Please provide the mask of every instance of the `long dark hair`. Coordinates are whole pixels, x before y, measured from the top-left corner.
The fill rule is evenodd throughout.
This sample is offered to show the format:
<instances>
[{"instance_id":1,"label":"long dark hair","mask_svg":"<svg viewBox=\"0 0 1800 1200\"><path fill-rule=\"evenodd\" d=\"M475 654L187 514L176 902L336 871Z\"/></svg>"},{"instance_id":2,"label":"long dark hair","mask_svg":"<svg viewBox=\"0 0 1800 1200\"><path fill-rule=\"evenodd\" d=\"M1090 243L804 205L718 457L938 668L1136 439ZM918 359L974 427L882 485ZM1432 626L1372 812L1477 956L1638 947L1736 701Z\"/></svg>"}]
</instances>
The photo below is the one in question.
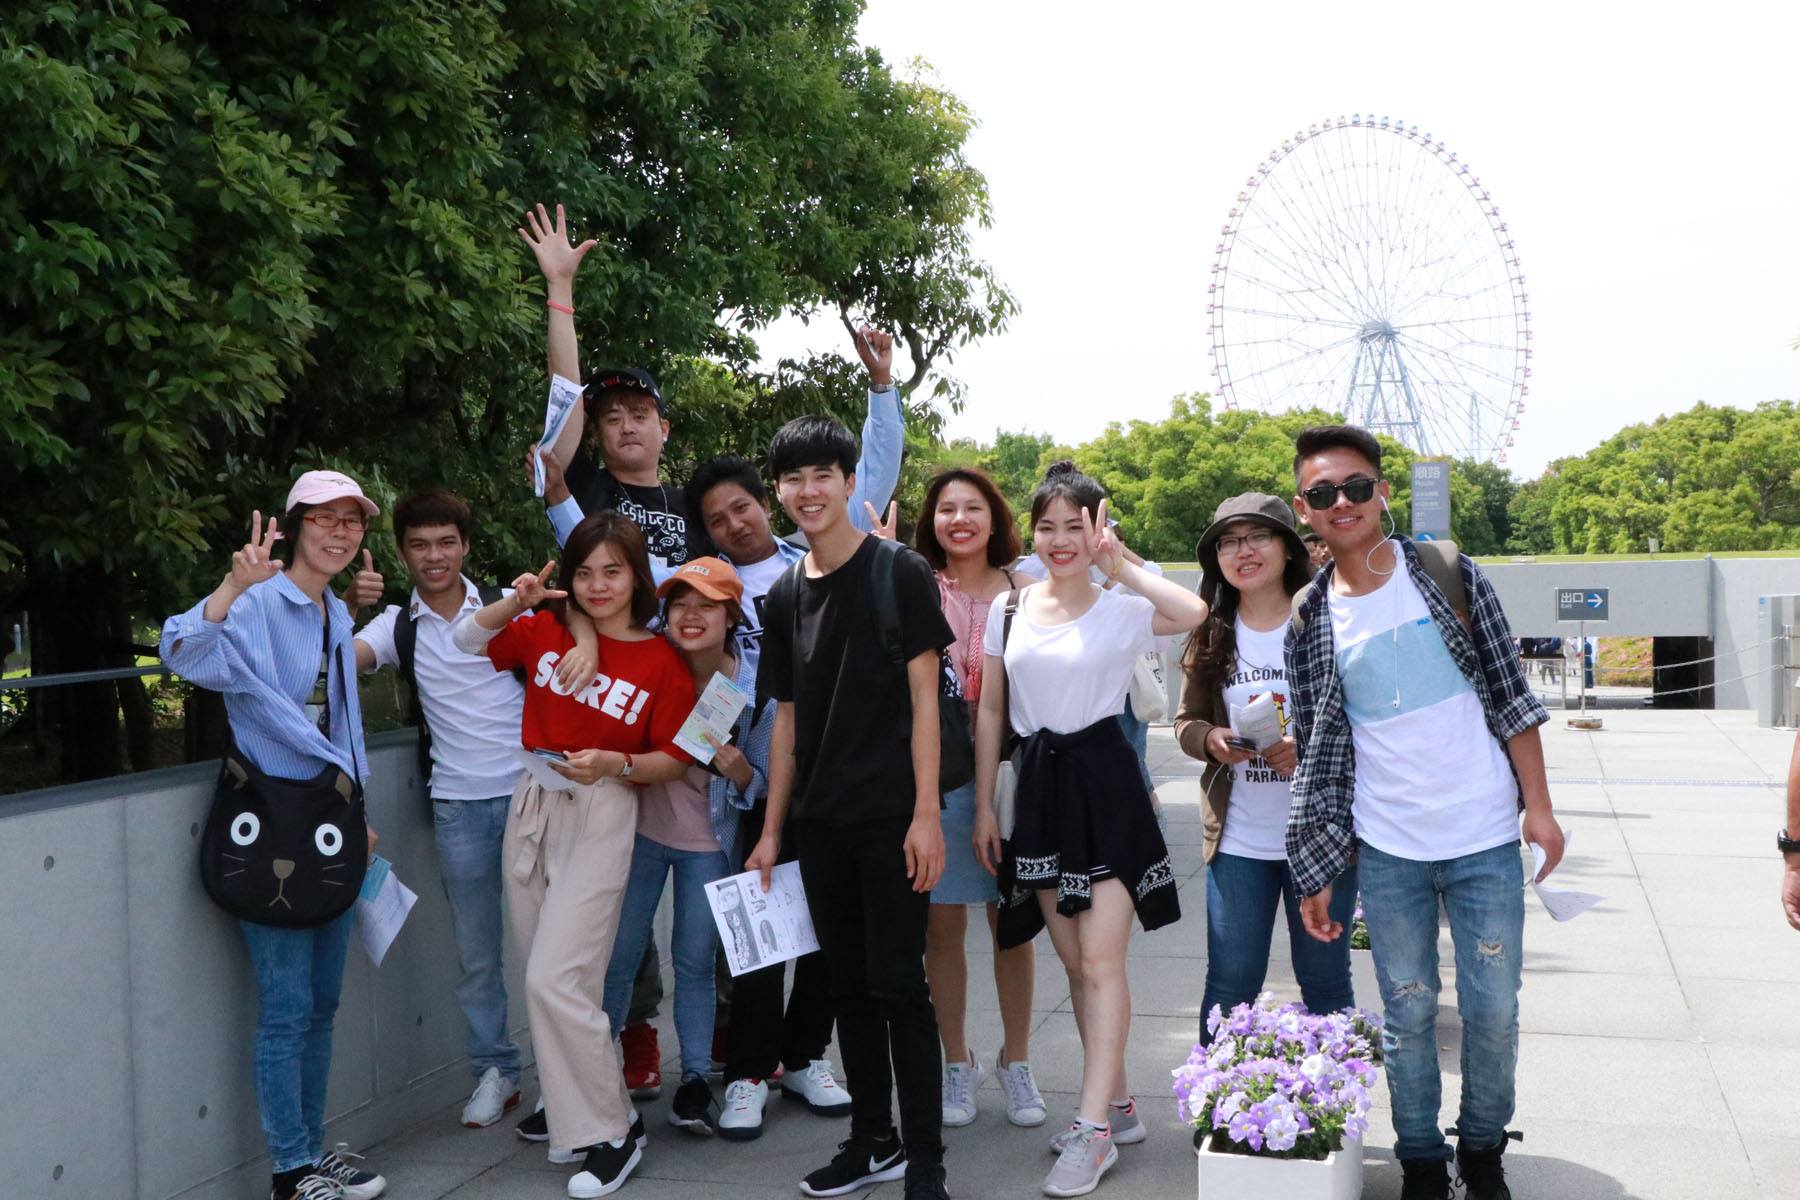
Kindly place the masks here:
<instances>
[{"instance_id":1,"label":"long dark hair","mask_svg":"<svg viewBox=\"0 0 1800 1200\"><path fill-rule=\"evenodd\" d=\"M915 530L915 548L935 570L943 571L947 565L948 557L936 534L934 515L942 493L950 483L965 482L980 493L990 509L991 529L986 551L987 562L993 567L1007 567L1021 555L1021 542L1010 507L986 472L971 468L953 468L937 475L928 483Z\"/></svg>"},{"instance_id":2,"label":"long dark hair","mask_svg":"<svg viewBox=\"0 0 1800 1200\"><path fill-rule=\"evenodd\" d=\"M633 626L644 627L656 613L658 605L647 552L641 531L635 523L615 511L605 511L585 517L568 535L558 576L560 589L572 590L575 571L603 544L611 543L633 576L630 610ZM568 621L566 606L574 601L572 597L547 601L545 605L567 627Z\"/></svg>"},{"instance_id":3,"label":"long dark hair","mask_svg":"<svg viewBox=\"0 0 1800 1200\"><path fill-rule=\"evenodd\" d=\"M1225 580L1222 571L1203 573L1199 594L1209 607L1208 618L1190 634L1183 651L1181 665L1188 682L1204 689L1219 688L1236 666L1235 621L1241 598L1239 590ZM1284 595L1290 599L1309 583L1313 576L1305 555L1296 555L1288 538L1276 538L1286 557L1282 580Z\"/></svg>"}]
</instances>

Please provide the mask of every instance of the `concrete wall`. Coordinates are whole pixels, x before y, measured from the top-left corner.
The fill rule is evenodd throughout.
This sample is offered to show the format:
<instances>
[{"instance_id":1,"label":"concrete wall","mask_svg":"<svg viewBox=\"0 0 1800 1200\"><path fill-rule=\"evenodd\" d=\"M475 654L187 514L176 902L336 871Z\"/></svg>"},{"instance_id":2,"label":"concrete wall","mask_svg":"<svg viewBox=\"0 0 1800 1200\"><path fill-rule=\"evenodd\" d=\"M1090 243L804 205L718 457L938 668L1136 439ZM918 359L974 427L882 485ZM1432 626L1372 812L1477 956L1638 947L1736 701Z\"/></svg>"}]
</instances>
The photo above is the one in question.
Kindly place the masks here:
<instances>
[{"instance_id":1,"label":"concrete wall","mask_svg":"<svg viewBox=\"0 0 1800 1200\"><path fill-rule=\"evenodd\" d=\"M9 1200L135 1200L267 1196L267 1162L251 1086L251 1041L257 997L236 923L212 905L197 882L197 844L217 767L210 763L35 793L0 805L0 1027L0 1192ZM418 789L411 732L378 737L371 744L370 820L381 834L380 850L421 898L379 971L353 943L336 1030L326 1138L363 1146L467 1095L472 1083L463 1058L464 1024L452 994L458 970L429 819ZM516 962L511 962L514 1026L524 1026Z\"/></svg>"}]
</instances>

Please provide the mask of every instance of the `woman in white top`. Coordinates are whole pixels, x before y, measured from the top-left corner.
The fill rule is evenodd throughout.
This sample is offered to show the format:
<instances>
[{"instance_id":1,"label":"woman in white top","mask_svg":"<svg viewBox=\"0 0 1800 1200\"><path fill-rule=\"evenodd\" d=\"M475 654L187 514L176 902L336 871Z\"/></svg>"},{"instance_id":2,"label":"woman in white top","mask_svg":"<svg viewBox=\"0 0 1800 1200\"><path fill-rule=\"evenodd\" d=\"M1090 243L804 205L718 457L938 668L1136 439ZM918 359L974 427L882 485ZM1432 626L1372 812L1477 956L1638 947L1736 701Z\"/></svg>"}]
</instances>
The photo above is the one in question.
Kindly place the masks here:
<instances>
[{"instance_id":1,"label":"woman in white top","mask_svg":"<svg viewBox=\"0 0 1800 1200\"><path fill-rule=\"evenodd\" d=\"M985 865L999 870L1003 894L1000 945L1018 945L1045 924L1068 976L1083 1044L1084 1066L1079 1118L1060 1143L1060 1155L1043 1188L1051 1196L1085 1195L1116 1160L1108 1103L1122 1093L1129 1006L1125 953L1134 913L1147 931L1180 918L1173 873L1134 754L1118 723L1137 658L1154 647L1154 638L1192 631L1208 614L1199 597L1128 562L1119 538L1106 524L1106 502L1100 486L1065 461L1052 467L1032 498L1031 515L1035 551L1050 573L1048 580L1020 592L1009 631L1005 603L991 607L984 643L986 662L977 731L977 843ZM1016 823L1003 856L993 800L1004 722L1019 736ZM1139 594L1101 588L1088 578L1090 565Z\"/></svg>"},{"instance_id":2,"label":"woman in white top","mask_svg":"<svg viewBox=\"0 0 1800 1200\"><path fill-rule=\"evenodd\" d=\"M1287 734L1285 652L1292 597L1306 586L1313 573L1290 506L1272 495L1249 493L1222 501L1196 549L1203 570L1199 593L1212 609L1208 618L1191 636L1182 658L1183 688L1174 731L1185 753L1207 764L1202 775L1207 873L1207 961L1200 1040L1209 1045L1216 1030L1210 1015L1256 999L1264 984L1277 908L1285 901L1292 962L1305 1004L1312 1012L1330 1012L1352 1005L1348 937L1324 944L1306 934L1288 868L1285 841L1296 755L1293 736ZM1276 726L1252 744L1233 730L1255 732L1232 716L1254 704L1266 714L1271 705ZM1334 888L1332 918L1349 925L1356 889L1354 863Z\"/></svg>"}]
</instances>

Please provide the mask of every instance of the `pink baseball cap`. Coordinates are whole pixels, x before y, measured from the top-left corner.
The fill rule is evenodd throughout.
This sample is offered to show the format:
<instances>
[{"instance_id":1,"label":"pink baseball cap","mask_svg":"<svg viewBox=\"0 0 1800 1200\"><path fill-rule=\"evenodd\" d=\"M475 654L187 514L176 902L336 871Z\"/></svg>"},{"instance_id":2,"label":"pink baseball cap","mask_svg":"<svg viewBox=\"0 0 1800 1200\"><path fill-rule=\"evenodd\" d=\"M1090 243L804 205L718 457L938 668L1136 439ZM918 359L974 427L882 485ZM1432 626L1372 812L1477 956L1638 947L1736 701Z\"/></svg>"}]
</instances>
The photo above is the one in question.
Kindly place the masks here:
<instances>
[{"instance_id":1,"label":"pink baseball cap","mask_svg":"<svg viewBox=\"0 0 1800 1200\"><path fill-rule=\"evenodd\" d=\"M290 510L297 504L322 504L346 497L355 499L369 518L379 515L379 508L366 497L357 483L342 473L326 470L312 470L300 475L288 493L284 510Z\"/></svg>"}]
</instances>

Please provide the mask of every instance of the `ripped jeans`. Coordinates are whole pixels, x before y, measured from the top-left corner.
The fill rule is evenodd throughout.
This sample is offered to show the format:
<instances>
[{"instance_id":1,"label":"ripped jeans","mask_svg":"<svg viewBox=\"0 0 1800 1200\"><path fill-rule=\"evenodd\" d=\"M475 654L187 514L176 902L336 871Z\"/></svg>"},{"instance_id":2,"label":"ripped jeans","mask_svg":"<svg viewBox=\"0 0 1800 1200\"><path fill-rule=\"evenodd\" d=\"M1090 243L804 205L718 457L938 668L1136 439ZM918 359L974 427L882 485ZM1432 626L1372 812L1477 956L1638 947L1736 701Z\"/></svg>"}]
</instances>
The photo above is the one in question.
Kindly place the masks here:
<instances>
[{"instance_id":1,"label":"ripped jeans","mask_svg":"<svg viewBox=\"0 0 1800 1200\"><path fill-rule=\"evenodd\" d=\"M1461 1056L1462 1091L1457 1123L1462 1143L1474 1150L1498 1146L1514 1111L1524 907L1521 850L1515 842L1450 860L1423 863L1390 855L1359 842L1360 886L1373 959L1384 1004L1384 1052L1398 1158L1448 1159L1452 1154L1440 1127L1441 1080L1437 1048L1439 901L1447 914L1455 950L1457 1006L1462 1025Z\"/></svg>"}]
</instances>

